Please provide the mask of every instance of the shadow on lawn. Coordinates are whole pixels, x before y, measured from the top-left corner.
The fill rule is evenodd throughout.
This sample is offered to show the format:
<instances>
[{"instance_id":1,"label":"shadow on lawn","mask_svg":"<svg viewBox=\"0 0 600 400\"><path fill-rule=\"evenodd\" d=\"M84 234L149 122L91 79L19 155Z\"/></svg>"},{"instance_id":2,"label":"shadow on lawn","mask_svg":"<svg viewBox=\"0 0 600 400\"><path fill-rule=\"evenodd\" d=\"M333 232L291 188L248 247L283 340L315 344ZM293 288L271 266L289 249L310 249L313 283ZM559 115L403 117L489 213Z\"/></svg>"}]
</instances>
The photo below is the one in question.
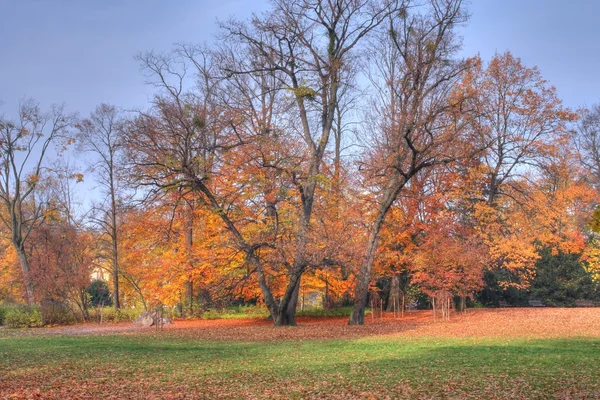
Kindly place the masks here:
<instances>
[{"instance_id":1,"label":"shadow on lawn","mask_svg":"<svg viewBox=\"0 0 600 400\"><path fill-rule=\"evenodd\" d=\"M487 398L491 399L534 398L600 398L600 339L556 339L534 340L508 339L456 339L422 338L407 340L401 337L387 337L340 340L256 342L195 341L155 336L32 337L7 339L0 348L0 371L10 371L7 380L15 388L50 390L47 383L75 379L82 383L81 390L88 384L95 384L96 395L118 395L123 388L115 387L110 378L118 375L120 382L161 379L166 385L142 387L139 396L158 397L163 389L172 387L183 388L185 393L226 398L252 397L267 398L362 398L372 394L376 398ZM68 374L55 365L68 365ZM106 379L105 383L97 384L99 379ZM10 381L10 375L20 379Z\"/></svg>"}]
</instances>

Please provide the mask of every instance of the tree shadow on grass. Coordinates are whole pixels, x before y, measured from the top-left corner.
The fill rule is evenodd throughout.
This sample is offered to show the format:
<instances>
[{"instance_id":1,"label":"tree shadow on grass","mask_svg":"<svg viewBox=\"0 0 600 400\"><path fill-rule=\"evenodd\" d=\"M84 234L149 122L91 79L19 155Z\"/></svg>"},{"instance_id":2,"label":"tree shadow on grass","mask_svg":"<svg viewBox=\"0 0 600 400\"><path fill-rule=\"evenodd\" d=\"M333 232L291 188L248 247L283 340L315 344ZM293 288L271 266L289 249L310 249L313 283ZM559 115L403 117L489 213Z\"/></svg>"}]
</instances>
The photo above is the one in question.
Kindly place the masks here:
<instances>
[{"instance_id":1,"label":"tree shadow on grass","mask_svg":"<svg viewBox=\"0 0 600 400\"><path fill-rule=\"evenodd\" d=\"M452 339L424 338L407 341L399 336L350 340L257 342L178 341L159 337L145 338L125 336L95 337L44 337L15 339L10 347L0 348L0 365L22 370L21 377L27 377L27 368L39 367L36 377L60 373L49 369L53 365L70 363L74 365L67 377L83 382L97 382L98 377L118 376L120 380L164 380L168 386L182 388L200 398L346 398L423 398L521 399L540 398L600 398L600 339L549 339L545 340L491 339ZM120 389L108 381L96 387L98 394L118 395ZM159 396L163 388L150 385L138 393L147 397ZM43 379L29 379L45 390ZM22 385L32 385L24 378Z\"/></svg>"}]
</instances>

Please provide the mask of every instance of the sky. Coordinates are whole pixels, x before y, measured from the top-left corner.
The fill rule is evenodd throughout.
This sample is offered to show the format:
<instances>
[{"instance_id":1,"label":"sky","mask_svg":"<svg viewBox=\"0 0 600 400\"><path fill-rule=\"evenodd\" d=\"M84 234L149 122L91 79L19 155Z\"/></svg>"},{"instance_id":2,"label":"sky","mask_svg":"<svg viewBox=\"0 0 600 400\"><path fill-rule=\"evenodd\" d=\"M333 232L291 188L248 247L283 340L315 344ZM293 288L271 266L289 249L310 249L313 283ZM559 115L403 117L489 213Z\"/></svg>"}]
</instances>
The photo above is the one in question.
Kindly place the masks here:
<instances>
[{"instance_id":1,"label":"sky","mask_svg":"<svg viewBox=\"0 0 600 400\"><path fill-rule=\"evenodd\" d=\"M600 102L600 25L597 20L600 15L600 0L472 0L469 9L471 16L469 24L462 31L464 39L463 55L470 56L479 53L484 60L489 60L496 53L501 53L510 50L513 55L521 58L527 67L538 66L543 77L556 87L559 95L566 106L574 108L591 105Z\"/></svg>"},{"instance_id":2,"label":"sky","mask_svg":"<svg viewBox=\"0 0 600 400\"><path fill-rule=\"evenodd\" d=\"M113 104L126 109L144 109L152 93L152 88L146 85L135 55L147 51L169 51L176 42L211 43L217 30L217 21L231 18L246 19L254 12L260 12L268 8L268 0L0 0L0 116L14 115L20 100L30 97L39 101L45 110L55 103L65 103L67 109L87 117L99 103ZM469 23L459 31L464 38L461 56L468 57L479 53L484 60L490 60L494 54L509 50L528 66L538 66L544 78L554 85L566 105L575 108L600 103L600 24L596 23L600 12L600 0L466 0L471 17Z\"/></svg>"},{"instance_id":3,"label":"sky","mask_svg":"<svg viewBox=\"0 0 600 400\"><path fill-rule=\"evenodd\" d=\"M145 83L134 55L148 50L167 51L177 42L203 43L213 41L217 29L216 22L233 16L244 19L269 7L266 0L10 0L0 0L0 61L0 114L10 115L22 98L31 97L40 101L43 106L64 102L68 109L86 116L102 101L129 109L145 107L152 91ZM497 52L510 51L528 66L538 66L543 76L555 86L566 105L571 107L588 106L600 101L600 25L596 20L600 12L600 1L580 0L470 0L468 7L471 18L467 26L461 29L464 40L463 56L479 54L487 61Z\"/></svg>"}]
</instances>

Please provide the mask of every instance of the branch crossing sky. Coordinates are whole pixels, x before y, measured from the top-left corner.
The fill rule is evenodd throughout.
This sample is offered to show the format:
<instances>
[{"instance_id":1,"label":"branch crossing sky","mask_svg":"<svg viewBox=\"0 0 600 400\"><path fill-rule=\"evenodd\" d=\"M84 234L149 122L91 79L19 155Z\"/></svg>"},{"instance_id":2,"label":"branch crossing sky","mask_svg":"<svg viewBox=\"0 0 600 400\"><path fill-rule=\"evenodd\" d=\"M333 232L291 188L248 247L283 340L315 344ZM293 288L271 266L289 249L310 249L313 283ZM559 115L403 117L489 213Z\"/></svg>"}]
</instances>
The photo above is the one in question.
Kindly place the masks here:
<instances>
[{"instance_id":1,"label":"branch crossing sky","mask_svg":"<svg viewBox=\"0 0 600 400\"><path fill-rule=\"evenodd\" d=\"M230 17L245 18L268 7L268 1L232 0L126 0L81 1L77 0L0 0L0 12L2 19L0 26L0 52L2 59L0 66L0 112L10 116L21 98L34 97L45 107L53 103L65 102L68 109L86 116L101 102L114 104L127 109L145 107L153 89L145 84L133 55L148 50L167 51L176 42L202 43L212 41L218 19L223 20ZM545 78L555 85L565 104L571 107L588 106L600 101L600 25L596 20L600 12L600 2L585 0L470 0L469 9L471 20L462 31L464 38L463 56L479 54L488 61L494 53L509 50L516 56L521 57L527 66L537 65Z\"/></svg>"}]
</instances>

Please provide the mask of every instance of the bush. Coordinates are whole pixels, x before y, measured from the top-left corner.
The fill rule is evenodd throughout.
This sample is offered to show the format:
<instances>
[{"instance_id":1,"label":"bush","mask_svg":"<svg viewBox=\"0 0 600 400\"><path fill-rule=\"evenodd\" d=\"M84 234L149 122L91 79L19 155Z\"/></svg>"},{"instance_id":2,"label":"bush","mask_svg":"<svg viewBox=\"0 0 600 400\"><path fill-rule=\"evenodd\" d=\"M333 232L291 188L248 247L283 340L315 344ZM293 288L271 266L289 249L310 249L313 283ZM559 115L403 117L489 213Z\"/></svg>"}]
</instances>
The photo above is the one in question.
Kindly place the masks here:
<instances>
[{"instance_id":1,"label":"bush","mask_svg":"<svg viewBox=\"0 0 600 400\"><path fill-rule=\"evenodd\" d=\"M210 309L205 310L201 315L202 319L207 319L211 320L216 319L232 319L255 318L265 318L269 316L269 313L265 306L245 305L240 305L238 306L231 306L222 310Z\"/></svg>"},{"instance_id":2,"label":"bush","mask_svg":"<svg viewBox=\"0 0 600 400\"><path fill-rule=\"evenodd\" d=\"M0 304L0 326L4 325L5 316L7 311L8 311L11 306Z\"/></svg>"},{"instance_id":3,"label":"bush","mask_svg":"<svg viewBox=\"0 0 600 400\"><path fill-rule=\"evenodd\" d=\"M72 324L78 322L78 318L73 312L67 304L61 302L48 300L49 301L43 301L40 307L40 310L43 318L44 324L48 324L65 325Z\"/></svg>"},{"instance_id":4,"label":"bush","mask_svg":"<svg viewBox=\"0 0 600 400\"><path fill-rule=\"evenodd\" d=\"M43 326L43 319L42 314L39 308L34 306L15 306L7 309L4 316L4 321L5 325L11 328L35 327L39 327Z\"/></svg>"},{"instance_id":5,"label":"bush","mask_svg":"<svg viewBox=\"0 0 600 400\"><path fill-rule=\"evenodd\" d=\"M140 308L125 308L116 310L112 307L98 307L89 310L90 321L100 322L101 318L103 322L116 322L116 323L125 321L128 322L132 322L136 320L139 315L144 311Z\"/></svg>"},{"instance_id":6,"label":"bush","mask_svg":"<svg viewBox=\"0 0 600 400\"><path fill-rule=\"evenodd\" d=\"M304 317L349 317L352 312L353 307L348 306L344 307L330 309L316 308L305 309L304 311L297 311L297 316Z\"/></svg>"},{"instance_id":7,"label":"bush","mask_svg":"<svg viewBox=\"0 0 600 400\"><path fill-rule=\"evenodd\" d=\"M202 319L212 320L217 319L232 319L255 318L266 318L270 315L268 310L263 306L257 306L249 305L247 306L241 305L239 306L231 306L223 310L209 309L202 314ZM304 317L349 317L352 311L352 306L331 309L315 308L308 308L303 311L298 310L295 316Z\"/></svg>"}]
</instances>

